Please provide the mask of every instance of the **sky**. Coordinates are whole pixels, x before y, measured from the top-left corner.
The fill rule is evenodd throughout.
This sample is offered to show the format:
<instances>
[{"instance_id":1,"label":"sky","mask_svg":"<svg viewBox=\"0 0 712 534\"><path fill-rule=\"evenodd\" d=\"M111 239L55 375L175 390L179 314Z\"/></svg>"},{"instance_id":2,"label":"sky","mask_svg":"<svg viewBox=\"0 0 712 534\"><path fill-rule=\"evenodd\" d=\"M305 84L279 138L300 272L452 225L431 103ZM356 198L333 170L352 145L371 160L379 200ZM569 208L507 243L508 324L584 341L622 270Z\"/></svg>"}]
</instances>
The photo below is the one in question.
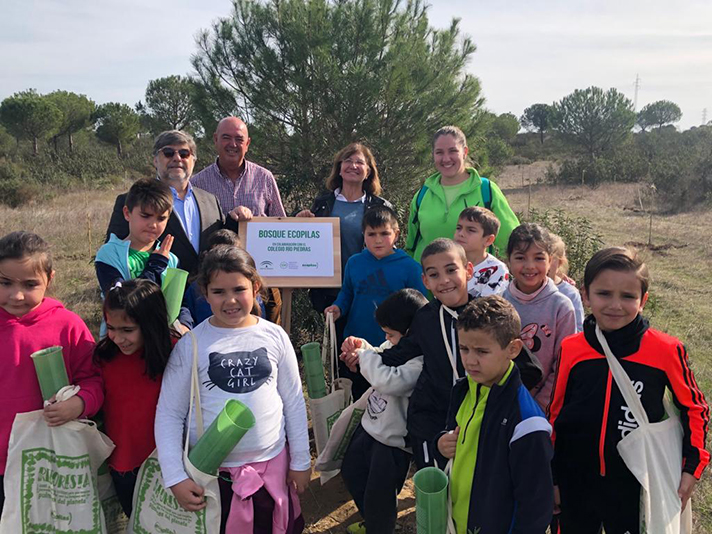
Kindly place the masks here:
<instances>
[{"instance_id":1,"label":"sky","mask_svg":"<svg viewBox=\"0 0 712 534\"><path fill-rule=\"evenodd\" d=\"M433 27L446 28L454 17L461 18L460 30L471 38L478 48L467 69L480 79L487 108L496 113L510 112L520 117L524 109L535 102L551 103L576 90L595 85L606 89L614 87L634 100L636 76L640 78L637 110L652 102L664 99L678 103L684 115L677 127L684 129L701 124L703 109L707 108L707 121L712 120L712 8L711 0L463 0L430 0L429 18ZM229 16L232 4L227 0L176 0L172 2L146 2L142 0L2 0L3 13L0 19L0 99L30 87L44 93L59 89L85 94L98 103L116 101L133 105L143 98L148 80L175 74L191 74L190 56L196 52L195 36L218 18Z\"/></svg>"}]
</instances>

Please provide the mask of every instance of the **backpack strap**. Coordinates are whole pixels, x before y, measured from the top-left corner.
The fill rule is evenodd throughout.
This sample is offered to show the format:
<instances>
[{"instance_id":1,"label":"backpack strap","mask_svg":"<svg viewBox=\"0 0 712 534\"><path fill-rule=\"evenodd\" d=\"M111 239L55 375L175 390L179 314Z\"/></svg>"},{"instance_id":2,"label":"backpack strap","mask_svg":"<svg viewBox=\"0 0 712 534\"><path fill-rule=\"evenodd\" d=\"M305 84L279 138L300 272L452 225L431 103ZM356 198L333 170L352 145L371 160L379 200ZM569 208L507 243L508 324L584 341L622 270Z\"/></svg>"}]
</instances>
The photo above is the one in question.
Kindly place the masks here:
<instances>
[{"instance_id":1,"label":"backpack strap","mask_svg":"<svg viewBox=\"0 0 712 534\"><path fill-rule=\"evenodd\" d=\"M417 211L416 210L415 220L417 220L417 212L428 189L427 185L423 185L419 191L418 196L416 200L416 207Z\"/></svg>"},{"instance_id":2,"label":"backpack strap","mask_svg":"<svg viewBox=\"0 0 712 534\"><path fill-rule=\"evenodd\" d=\"M417 226L417 230L415 238L412 247L413 253L417 248L418 243L421 236L420 229L419 221L418 219L419 209L424 197L428 190L427 185L423 185L419 191L416 200L416 208L415 213L413 217L413 224Z\"/></svg>"},{"instance_id":3,"label":"backpack strap","mask_svg":"<svg viewBox=\"0 0 712 534\"><path fill-rule=\"evenodd\" d=\"M491 183L489 179L485 177L481 177L481 191L483 200L483 204L486 209L491 209L491 203L492 199L491 190Z\"/></svg>"}]
</instances>

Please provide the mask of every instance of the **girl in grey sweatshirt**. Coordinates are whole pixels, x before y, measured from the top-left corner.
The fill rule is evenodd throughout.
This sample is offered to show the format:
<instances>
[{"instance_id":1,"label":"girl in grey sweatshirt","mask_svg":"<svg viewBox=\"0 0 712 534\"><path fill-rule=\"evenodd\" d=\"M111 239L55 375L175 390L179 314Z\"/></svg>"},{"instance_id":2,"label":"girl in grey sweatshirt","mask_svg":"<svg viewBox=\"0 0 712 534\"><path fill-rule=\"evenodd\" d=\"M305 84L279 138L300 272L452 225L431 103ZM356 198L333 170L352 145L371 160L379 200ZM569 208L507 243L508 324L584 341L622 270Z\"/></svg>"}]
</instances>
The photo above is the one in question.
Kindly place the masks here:
<instances>
[{"instance_id":1,"label":"girl in grey sweatshirt","mask_svg":"<svg viewBox=\"0 0 712 534\"><path fill-rule=\"evenodd\" d=\"M538 358L543 368L543 379L530 392L540 406L545 410L549 402L555 376L556 364L562 340L566 337L576 333L575 311L572 302L557 289L556 285L547 275L550 267L553 241L548 231L537 224L525 223L516 228L511 234L507 248L509 269L514 279L502 296L513 304L520 317L522 325L521 337L525 344Z\"/></svg>"}]
</instances>

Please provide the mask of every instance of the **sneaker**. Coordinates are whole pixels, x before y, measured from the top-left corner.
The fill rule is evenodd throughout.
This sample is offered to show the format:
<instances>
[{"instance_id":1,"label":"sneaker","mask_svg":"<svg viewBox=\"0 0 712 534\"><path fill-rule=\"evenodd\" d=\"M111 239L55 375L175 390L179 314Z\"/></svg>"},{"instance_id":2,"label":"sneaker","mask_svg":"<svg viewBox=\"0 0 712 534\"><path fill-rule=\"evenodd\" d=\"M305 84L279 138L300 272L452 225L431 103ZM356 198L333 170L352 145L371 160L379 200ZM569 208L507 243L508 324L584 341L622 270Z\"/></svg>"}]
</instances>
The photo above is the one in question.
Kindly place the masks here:
<instances>
[{"instance_id":1,"label":"sneaker","mask_svg":"<svg viewBox=\"0 0 712 534\"><path fill-rule=\"evenodd\" d=\"M350 534L366 534L365 522L361 521L350 525L346 528L347 533Z\"/></svg>"}]
</instances>

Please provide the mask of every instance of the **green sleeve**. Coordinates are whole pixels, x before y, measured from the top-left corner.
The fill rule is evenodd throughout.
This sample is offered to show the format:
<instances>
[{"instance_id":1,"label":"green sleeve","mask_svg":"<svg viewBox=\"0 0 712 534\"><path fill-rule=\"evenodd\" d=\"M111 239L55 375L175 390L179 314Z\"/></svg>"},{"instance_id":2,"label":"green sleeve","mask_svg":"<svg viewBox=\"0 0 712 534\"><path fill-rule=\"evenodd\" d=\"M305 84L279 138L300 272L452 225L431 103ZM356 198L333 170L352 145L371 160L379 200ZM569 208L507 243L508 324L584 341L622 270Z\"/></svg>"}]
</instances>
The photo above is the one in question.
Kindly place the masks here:
<instances>
[{"instance_id":1,"label":"green sleeve","mask_svg":"<svg viewBox=\"0 0 712 534\"><path fill-rule=\"evenodd\" d=\"M416 237L419 231L419 223L416 224L414 221L417 209L417 199L420 189L420 187L416 192L411 202L407 227L407 232L405 248L404 249L406 253L412 257L414 256L416 247Z\"/></svg>"},{"instance_id":2,"label":"green sleeve","mask_svg":"<svg viewBox=\"0 0 712 534\"><path fill-rule=\"evenodd\" d=\"M491 181L490 183L492 196L491 209L500 221L500 228L496 238L494 244L497 249L497 256L502 258L506 256L507 244L511 233L519 224L518 219L510 207L506 198L497 185Z\"/></svg>"}]
</instances>

